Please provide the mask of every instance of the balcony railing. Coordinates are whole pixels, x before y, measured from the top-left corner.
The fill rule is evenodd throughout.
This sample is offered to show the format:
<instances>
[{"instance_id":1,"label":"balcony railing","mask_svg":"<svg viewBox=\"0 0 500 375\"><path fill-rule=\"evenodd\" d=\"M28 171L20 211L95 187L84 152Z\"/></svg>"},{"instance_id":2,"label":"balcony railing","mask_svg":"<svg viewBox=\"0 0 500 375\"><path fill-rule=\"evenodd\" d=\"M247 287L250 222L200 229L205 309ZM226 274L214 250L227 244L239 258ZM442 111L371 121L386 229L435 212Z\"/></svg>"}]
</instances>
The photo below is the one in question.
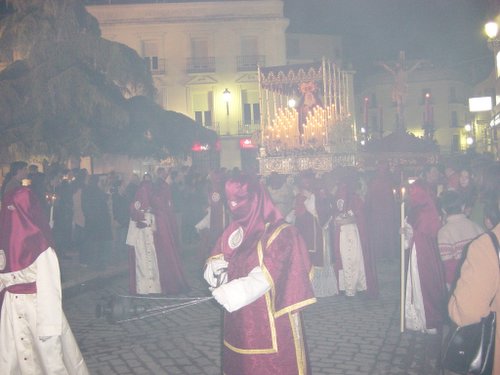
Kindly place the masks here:
<instances>
[{"instance_id":1,"label":"balcony railing","mask_svg":"<svg viewBox=\"0 0 500 375\"><path fill-rule=\"evenodd\" d=\"M257 66L264 66L265 64L265 56L263 55L252 55L248 56L237 56L237 71L252 71L257 70Z\"/></svg>"},{"instance_id":2,"label":"balcony railing","mask_svg":"<svg viewBox=\"0 0 500 375\"><path fill-rule=\"evenodd\" d=\"M220 126L219 122L206 123L206 122L203 124L199 124L206 128L216 132L219 136L220 134Z\"/></svg>"},{"instance_id":3,"label":"balcony railing","mask_svg":"<svg viewBox=\"0 0 500 375\"><path fill-rule=\"evenodd\" d=\"M238 135L249 135L254 133L255 132L260 130L260 124L256 123L245 123L239 122L238 125Z\"/></svg>"},{"instance_id":4,"label":"balcony railing","mask_svg":"<svg viewBox=\"0 0 500 375\"><path fill-rule=\"evenodd\" d=\"M186 68L187 73L200 73L215 72L215 57L204 57L202 58L188 58Z\"/></svg>"}]
</instances>

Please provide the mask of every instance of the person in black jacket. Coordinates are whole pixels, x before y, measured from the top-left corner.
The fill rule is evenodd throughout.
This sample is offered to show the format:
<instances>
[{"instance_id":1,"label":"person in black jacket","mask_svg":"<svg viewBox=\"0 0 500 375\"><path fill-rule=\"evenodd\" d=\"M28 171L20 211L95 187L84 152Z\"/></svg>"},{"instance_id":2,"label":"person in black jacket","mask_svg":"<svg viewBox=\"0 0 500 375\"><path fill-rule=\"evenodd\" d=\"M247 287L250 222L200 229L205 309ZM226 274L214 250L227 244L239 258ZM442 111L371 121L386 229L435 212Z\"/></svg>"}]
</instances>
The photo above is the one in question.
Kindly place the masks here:
<instances>
[{"instance_id":1,"label":"person in black jacket","mask_svg":"<svg viewBox=\"0 0 500 375\"><path fill-rule=\"evenodd\" d=\"M99 176L95 175L91 175L88 184L84 188L82 192L82 208L85 218L85 250L87 253L89 261L89 266L101 270L105 269L108 262L110 253L112 240L111 219L111 215L109 207L109 199L108 194L101 189L99 185Z\"/></svg>"}]
</instances>

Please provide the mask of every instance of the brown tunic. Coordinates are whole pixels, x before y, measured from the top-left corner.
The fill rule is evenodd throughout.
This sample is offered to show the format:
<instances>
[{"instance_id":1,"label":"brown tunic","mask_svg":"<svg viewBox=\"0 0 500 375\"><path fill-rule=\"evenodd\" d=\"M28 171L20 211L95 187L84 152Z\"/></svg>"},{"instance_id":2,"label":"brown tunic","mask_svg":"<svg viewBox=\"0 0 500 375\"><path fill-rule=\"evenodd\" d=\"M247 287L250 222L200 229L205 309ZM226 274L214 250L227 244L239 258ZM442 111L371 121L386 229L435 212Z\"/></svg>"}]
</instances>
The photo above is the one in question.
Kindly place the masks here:
<instances>
[{"instance_id":1,"label":"brown tunic","mask_svg":"<svg viewBox=\"0 0 500 375\"><path fill-rule=\"evenodd\" d=\"M500 273L499 260L495 252L493 244L488 234L483 234L471 243L465 259L457 285L449 301L448 308L451 319L460 326L468 325L480 321L480 319L487 316L490 311L500 312ZM497 324L496 331L494 366L493 374L500 374L500 324ZM500 223L493 230L497 237L500 238Z\"/></svg>"}]
</instances>

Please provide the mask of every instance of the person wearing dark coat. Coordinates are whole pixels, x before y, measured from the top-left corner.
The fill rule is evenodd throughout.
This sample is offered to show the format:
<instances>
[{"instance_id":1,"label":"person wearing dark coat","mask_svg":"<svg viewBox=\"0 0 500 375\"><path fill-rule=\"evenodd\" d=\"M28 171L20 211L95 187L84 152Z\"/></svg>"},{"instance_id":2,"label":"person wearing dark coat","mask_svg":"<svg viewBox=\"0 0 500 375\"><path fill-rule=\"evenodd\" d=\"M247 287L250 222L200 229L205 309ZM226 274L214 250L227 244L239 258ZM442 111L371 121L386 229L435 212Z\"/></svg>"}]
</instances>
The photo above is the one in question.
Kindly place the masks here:
<instances>
[{"instance_id":1,"label":"person wearing dark coat","mask_svg":"<svg viewBox=\"0 0 500 375\"><path fill-rule=\"evenodd\" d=\"M88 257L89 265L98 269L105 269L109 259L112 240L111 217L110 211L108 203L109 197L99 186L99 177L96 175L91 175L88 183L82 192L82 208L85 218L85 251Z\"/></svg>"}]
</instances>

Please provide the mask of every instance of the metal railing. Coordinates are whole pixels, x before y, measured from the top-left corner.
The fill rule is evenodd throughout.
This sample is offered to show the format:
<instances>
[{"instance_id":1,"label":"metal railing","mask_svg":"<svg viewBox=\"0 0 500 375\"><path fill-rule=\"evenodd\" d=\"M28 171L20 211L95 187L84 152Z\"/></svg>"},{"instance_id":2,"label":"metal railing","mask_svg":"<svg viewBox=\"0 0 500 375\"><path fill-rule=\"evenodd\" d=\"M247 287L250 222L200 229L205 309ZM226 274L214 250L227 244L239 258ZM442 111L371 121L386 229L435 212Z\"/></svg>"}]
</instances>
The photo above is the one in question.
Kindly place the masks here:
<instances>
[{"instance_id":1,"label":"metal railing","mask_svg":"<svg viewBox=\"0 0 500 375\"><path fill-rule=\"evenodd\" d=\"M237 134L235 134L231 132L232 135L251 135L258 131L260 131L260 124L252 123L254 124L248 124L240 122L238 122L238 125ZM209 129L214 131L219 135L221 135L220 123L218 122L215 122L211 123L207 123L199 124ZM223 135L227 135L229 134L225 134Z\"/></svg>"},{"instance_id":2,"label":"metal railing","mask_svg":"<svg viewBox=\"0 0 500 375\"><path fill-rule=\"evenodd\" d=\"M203 126L206 128L215 131L219 136L220 134L220 123L218 122L206 123L206 122L202 124L199 124Z\"/></svg>"},{"instance_id":3,"label":"metal railing","mask_svg":"<svg viewBox=\"0 0 500 375\"><path fill-rule=\"evenodd\" d=\"M263 55L250 55L246 56L237 56L237 71L252 71L257 70L258 65L259 66L264 66L265 62L265 56Z\"/></svg>"},{"instance_id":4,"label":"metal railing","mask_svg":"<svg viewBox=\"0 0 500 375\"><path fill-rule=\"evenodd\" d=\"M202 58L187 58L186 69L187 73L200 73L215 72L215 57L204 57Z\"/></svg>"},{"instance_id":5,"label":"metal railing","mask_svg":"<svg viewBox=\"0 0 500 375\"><path fill-rule=\"evenodd\" d=\"M249 135L254 133L255 132L260 130L260 124L256 123L247 123L239 122L238 125L238 135Z\"/></svg>"}]
</instances>

